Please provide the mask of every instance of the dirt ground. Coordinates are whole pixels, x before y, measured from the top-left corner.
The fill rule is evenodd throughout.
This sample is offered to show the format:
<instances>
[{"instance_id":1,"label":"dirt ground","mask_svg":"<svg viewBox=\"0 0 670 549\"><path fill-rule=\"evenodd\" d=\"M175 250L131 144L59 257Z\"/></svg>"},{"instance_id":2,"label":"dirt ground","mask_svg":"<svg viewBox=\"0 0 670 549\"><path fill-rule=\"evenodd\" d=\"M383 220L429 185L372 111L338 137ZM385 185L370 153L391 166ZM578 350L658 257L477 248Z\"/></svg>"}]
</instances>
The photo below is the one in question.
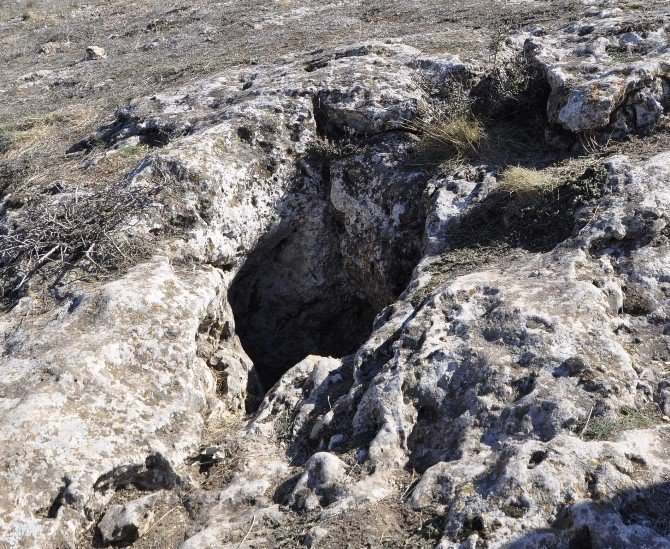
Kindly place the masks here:
<instances>
[{"instance_id":1,"label":"dirt ground","mask_svg":"<svg viewBox=\"0 0 670 549\"><path fill-rule=\"evenodd\" d=\"M159 93L229 67L275 62L283 56L370 39L399 40L427 52L446 52L468 58L485 58L491 38L502 31L530 25L559 26L578 17L585 8L575 0L535 1L520 4L496 0L454 1L388 1L370 0L327 2L304 0L181 1L173 0L19 0L0 4L0 193L15 192L60 181L85 185L88 180L115 179L132 167L143 154L141 148L108 159L84 171L80 155L65 155L70 146L113 117L114 112L137 96ZM84 61L87 46L99 46L106 50L106 59Z\"/></svg>"},{"instance_id":2,"label":"dirt ground","mask_svg":"<svg viewBox=\"0 0 670 549\"><path fill-rule=\"evenodd\" d=\"M547 29L561 27L578 18L589 8L578 0L460 0L388 1L242 0L214 2L206 0L181 1L177 0L17 0L0 4L0 196L40 188L60 181L85 186L91 181L116 180L134 166L145 152L141 147L107 158L95 166L85 166L80 155L65 155L70 146L113 118L114 112L134 98L166 91L229 67L278 62L283 56L365 40L398 40L429 53L457 54L464 58L488 59L491 41L514 29L541 26ZM613 2L637 18L655 15L670 5L668 0L642 3L620 0ZM87 46L104 47L107 58L84 61Z\"/></svg>"}]
</instances>

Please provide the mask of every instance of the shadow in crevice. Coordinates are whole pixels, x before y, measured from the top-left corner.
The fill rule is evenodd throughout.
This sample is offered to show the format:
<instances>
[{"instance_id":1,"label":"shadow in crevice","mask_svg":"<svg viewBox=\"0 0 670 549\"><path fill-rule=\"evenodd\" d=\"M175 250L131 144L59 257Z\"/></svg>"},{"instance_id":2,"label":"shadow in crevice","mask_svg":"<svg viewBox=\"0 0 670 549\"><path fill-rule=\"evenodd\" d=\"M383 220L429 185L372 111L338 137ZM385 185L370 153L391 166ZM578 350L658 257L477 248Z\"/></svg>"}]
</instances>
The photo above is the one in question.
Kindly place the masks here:
<instances>
[{"instance_id":1,"label":"shadow in crevice","mask_svg":"<svg viewBox=\"0 0 670 549\"><path fill-rule=\"evenodd\" d=\"M564 182L550 189L536 192L526 196L500 190L496 190L488 194L482 201L472 205L449 230L445 237L450 249L505 247L522 249L531 252L544 253L550 251L570 237L575 231L585 224L587 220L575 219L578 210L593 200L599 198L603 194L606 178L604 170L590 168L576 180Z\"/></svg>"},{"instance_id":2,"label":"shadow in crevice","mask_svg":"<svg viewBox=\"0 0 670 549\"><path fill-rule=\"evenodd\" d=\"M248 355L252 360L266 390L273 386L282 374L308 355L343 357L354 353L369 338L376 314L404 290L419 259L425 215L420 205L420 198L426 179L425 175L404 166L406 150L398 145L396 135L385 134L380 136L355 137L328 142L309 150L296 164L293 183L277 210L284 212L284 218L277 227L264 236L248 256L229 289L228 296L235 318L235 331ZM391 231L360 221L355 207L346 205L347 211L341 211L332 203L331 186L338 177L338 192L373 209L370 219L376 222L375 215L393 217L396 203L407 204L407 211L401 212ZM389 180L375 194L369 192L372 160L382 154L391 157L380 167L379 176ZM318 126L328 126L326 113L315 112ZM407 171L408 178L395 177L395 169Z\"/></svg>"},{"instance_id":3,"label":"shadow in crevice","mask_svg":"<svg viewBox=\"0 0 670 549\"><path fill-rule=\"evenodd\" d=\"M266 391L273 386L283 373L309 355L342 357L354 352L368 337L377 311L359 295L346 272L339 249L339 240L331 221L325 212L320 218L298 223L268 237L252 252L231 285L228 296L235 316L236 331L246 352L252 360Z\"/></svg>"}]
</instances>

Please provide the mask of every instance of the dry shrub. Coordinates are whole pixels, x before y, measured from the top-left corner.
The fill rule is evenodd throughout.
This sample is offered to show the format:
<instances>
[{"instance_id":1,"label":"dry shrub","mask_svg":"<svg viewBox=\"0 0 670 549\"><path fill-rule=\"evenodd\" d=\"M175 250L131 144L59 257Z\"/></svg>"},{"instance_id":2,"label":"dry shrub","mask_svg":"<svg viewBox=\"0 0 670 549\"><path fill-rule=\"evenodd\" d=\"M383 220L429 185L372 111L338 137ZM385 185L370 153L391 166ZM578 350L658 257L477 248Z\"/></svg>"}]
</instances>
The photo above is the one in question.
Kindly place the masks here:
<instances>
[{"instance_id":1,"label":"dry shrub","mask_svg":"<svg viewBox=\"0 0 670 549\"><path fill-rule=\"evenodd\" d=\"M26 293L29 282L34 278L47 283L51 289L63 281L63 277L76 268L80 276L105 274L128 266L148 252L149 244L144 238L131 236L132 218L150 206L150 198L143 193L125 188L119 189L111 185L95 193L60 193L61 189L53 188L55 196L36 201L23 207L0 228L0 300L9 305Z\"/></svg>"}]
</instances>

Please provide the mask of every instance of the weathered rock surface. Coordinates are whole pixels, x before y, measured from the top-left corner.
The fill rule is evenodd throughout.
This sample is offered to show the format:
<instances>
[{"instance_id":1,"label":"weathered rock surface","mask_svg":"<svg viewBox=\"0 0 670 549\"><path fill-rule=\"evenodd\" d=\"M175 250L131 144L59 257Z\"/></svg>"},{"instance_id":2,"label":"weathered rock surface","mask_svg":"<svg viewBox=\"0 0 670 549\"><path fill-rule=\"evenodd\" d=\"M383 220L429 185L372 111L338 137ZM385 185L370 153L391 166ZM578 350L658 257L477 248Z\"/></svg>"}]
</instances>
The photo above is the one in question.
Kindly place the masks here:
<instances>
[{"instance_id":1,"label":"weathered rock surface","mask_svg":"<svg viewBox=\"0 0 670 549\"><path fill-rule=\"evenodd\" d=\"M0 319L3 342L0 389L0 547L76 546L96 517L105 542L132 541L147 532L152 496L109 508L115 490L177 491L193 522L180 538L184 548L276 546L281 535L298 536L301 517L310 517L308 543L338 546L348 531L366 523L365 508L419 510L440 526L425 535L441 547L659 547L670 546L667 497L670 492L670 430L660 416L670 412L670 191L670 150L647 158L618 155L592 160L560 196L560 213L550 229L511 209L502 211L497 168L486 163L442 171L413 161L414 140L405 121L419 116L431 93L460 83L473 90L486 71L454 58L430 58L399 44L370 43L225 73L172 93L137 99L119 113L116 122L74 149L115 148L141 143L154 147L125 181L128 189L151 197L151 204L128 219L129 236L159 235L156 252L116 280L98 284L72 281L56 306L45 310L34 288ZM507 43L509 57L524 51L547 85L546 132L565 132L574 142L589 131L652 131L663 121L669 96L665 28L631 29L613 12L602 11L556 35L516 34ZM199 453L215 419L224 417L222 453ZM193 465L221 468L222 484L208 488ZM613 48L627 48L645 58L613 67ZM6 232L21 221L20 210L2 209ZM522 234L512 247L501 245L512 228ZM66 189L59 200L78 199Z\"/></svg>"},{"instance_id":2,"label":"weathered rock surface","mask_svg":"<svg viewBox=\"0 0 670 549\"><path fill-rule=\"evenodd\" d=\"M621 134L636 130L651 130L660 123L661 117L670 105L670 52L666 25L663 16L635 19L621 10L593 7L593 18L570 25L558 34L545 36L541 31L520 38L525 41L525 49L546 73L551 89L548 114L551 121L574 133L601 131L605 130Z\"/></svg>"},{"instance_id":3,"label":"weathered rock surface","mask_svg":"<svg viewBox=\"0 0 670 549\"><path fill-rule=\"evenodd\" d=\"M151 527L154 520L154 507L157 498L157 494L151 494L121 505L114 505L107 510L98 525L104 543L125 542L131 542L135 541L145 534Z\"/></svg>"}]
</instances>

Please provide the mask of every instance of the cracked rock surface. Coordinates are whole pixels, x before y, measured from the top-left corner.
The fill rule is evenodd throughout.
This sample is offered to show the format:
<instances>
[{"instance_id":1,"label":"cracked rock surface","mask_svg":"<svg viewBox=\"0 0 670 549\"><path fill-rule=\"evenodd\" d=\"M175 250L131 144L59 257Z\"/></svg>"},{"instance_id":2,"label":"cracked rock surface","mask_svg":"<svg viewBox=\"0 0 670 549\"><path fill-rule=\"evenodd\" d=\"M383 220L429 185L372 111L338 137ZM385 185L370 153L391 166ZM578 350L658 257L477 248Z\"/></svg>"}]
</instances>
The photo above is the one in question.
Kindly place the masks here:
<instances>
[{"instance_id":1,"label":"cracked rock surface","mask_svg":"<svg viewBox=\"0 0 670 549\"><path fill-rule=\"evenodd\" d=\"M64 273L55 299L46 301L33 280L0 317L3 350L0 360L0 547L87 547L130 542L188 548L312 546L521 547L670 547L670 144L666 127L670 96L667 23L660 12L640 23L612 2L588 2L587 17L555 32L532 27L511 34L501 45L500 60L523 59L541 93L531 98L546 142L539 168L559 181L547 202L521 203L501 190L504 175L498 159L470 158L444 166L417 161L418 136L407 122L422 118L429 103L453 100L452 89L461 87L486 114L488 127L509 123L509 112L496 111L491 68L450 54L426 55L408 45L371 41L229 70L165 93L134 99L108 125L72 148L89 161L141 143L150 148L117 191L143 197L143 207L130 212L121 229L125 239L149 239L155 246L117 276L91 281ZM27 221L10 195L3 197L2 232L11 235ZM54 206L85 200L75 188L38 198ZM584 140L607 141L600 151L578 149ZM510 123L524 133L523 113Z\"/></svg>"}]
</instances>

